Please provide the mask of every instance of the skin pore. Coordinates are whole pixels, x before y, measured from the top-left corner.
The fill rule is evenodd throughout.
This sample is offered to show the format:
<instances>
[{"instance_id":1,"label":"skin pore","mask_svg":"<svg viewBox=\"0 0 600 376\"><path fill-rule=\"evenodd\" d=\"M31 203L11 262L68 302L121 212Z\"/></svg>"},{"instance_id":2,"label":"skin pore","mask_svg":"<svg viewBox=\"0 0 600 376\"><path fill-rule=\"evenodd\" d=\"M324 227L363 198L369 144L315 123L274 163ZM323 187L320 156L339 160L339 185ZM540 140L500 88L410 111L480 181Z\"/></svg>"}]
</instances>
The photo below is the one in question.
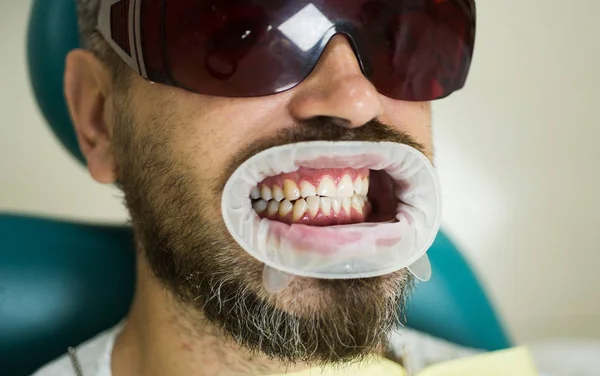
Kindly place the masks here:
<instances>
[{"instance_id":1,"label":"skin pore","mask_svg":"<svg viewBox=\"0 0 600 376\"><path fill-rule=\"evenodd\" d=\"M310 140L361 140L402 142L418 148L431 158L430 104L392 100L380 95L362 73L352 49L344 37L336 36L331 41L311 75L295 88L279 94L255 98L221 98L195 94L179 89L151 83L131 73L126 84L115 85L107 67L89 52L78 50L69 54L65 79L67 99L80 144L92 176L101 183L118 185L123 191L137 240L138 273L135 298L124 329L117 339L112 356L113 375L262 375L296 370L320 364L355 361L384 350L386 334L400 323L405 295L412 282L407 271L365 280L318 280L297 277L288 288L271 295L262 287L262 265L242 250L229 235L221 219L220 196L225 182L236 167L254 153L277 145Z\"/></svg>"}]
</instances>

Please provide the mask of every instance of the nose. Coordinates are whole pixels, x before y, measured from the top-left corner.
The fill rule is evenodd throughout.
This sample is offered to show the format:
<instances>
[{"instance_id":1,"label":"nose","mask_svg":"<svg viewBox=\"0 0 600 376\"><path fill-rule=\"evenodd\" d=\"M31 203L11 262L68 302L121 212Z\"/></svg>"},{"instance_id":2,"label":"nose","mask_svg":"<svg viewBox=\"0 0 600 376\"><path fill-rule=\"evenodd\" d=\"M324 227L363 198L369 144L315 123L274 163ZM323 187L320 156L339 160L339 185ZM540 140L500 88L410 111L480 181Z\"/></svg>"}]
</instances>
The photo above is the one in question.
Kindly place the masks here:
<instances>
[{"instance_id":1,"label":"nose","mask_svg":"<svg viewBox=\"0 0 600 376\"><path fill-rule=\"evenodd\" d=\"M337 34L329 43L309 77L294 89L294 94L289 103L290 114L297 120L301 121L323 116L333 118L342 125L349 128L359 127L382 115L383 107L379 94L373 85L363 74L356 56L345 36Z\"/></svg>"}]
</instances>

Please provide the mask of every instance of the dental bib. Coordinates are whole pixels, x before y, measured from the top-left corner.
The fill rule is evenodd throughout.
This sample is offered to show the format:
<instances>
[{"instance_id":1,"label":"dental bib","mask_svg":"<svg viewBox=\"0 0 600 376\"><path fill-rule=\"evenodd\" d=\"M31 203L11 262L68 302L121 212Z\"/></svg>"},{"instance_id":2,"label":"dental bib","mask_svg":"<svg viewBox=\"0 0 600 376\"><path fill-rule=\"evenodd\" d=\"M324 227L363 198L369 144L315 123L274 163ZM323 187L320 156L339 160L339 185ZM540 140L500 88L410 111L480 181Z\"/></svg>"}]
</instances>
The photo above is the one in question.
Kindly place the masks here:
<instances>
[{"instance_id":1,"label":"dental bib","mask_svg":"<svg viewBox=\"0 0 600 376\"><path fill-rule=\"evenodd\" d=\"M264 264L263 282L268 291L278 291L286 287L294 276L330 279L366 278L384 275L406 268L419 280L428 280L432 272L426 253L438 233L441 220L441 202L439 182L433 166L425 156L414 148L399 143L350 141L338 142L316 141L292 144L271 148L249 158L235 170L225 185L221 203L223 219L229 232L244 250ZM346 225L314 226L296 223L288 224L260 217L253 208L250 196L251 190L265 178L298 170L302 167L312 169L334 169L343 168L383 170L396 182L395 194L398 201L395 220L383 223L367 222Z\"/></svg>"}]
</instances>

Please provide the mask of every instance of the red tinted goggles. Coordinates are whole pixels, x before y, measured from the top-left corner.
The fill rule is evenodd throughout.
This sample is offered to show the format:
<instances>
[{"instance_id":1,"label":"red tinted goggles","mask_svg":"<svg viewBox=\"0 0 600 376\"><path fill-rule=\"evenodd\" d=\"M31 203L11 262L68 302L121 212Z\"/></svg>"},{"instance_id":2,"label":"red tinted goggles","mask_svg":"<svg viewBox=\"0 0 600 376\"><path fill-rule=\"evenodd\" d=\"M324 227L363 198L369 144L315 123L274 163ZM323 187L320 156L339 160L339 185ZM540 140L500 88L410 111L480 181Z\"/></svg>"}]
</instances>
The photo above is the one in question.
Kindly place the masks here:
<instances>
[{"instance_id":1,"label":"red tinted goggles","mask_svg":"<svg viewBox=\"0 0 600 376\"><path fill-rule=\"evenodd\" d=\"M154 82L175 86L200 94L229 97L252 97L278 93L292 88L304 80L314 68L331 38L337 34L346 35L363 72L381 94L398 100L415 101L428 101L442 98L463 87L470 67L475 42L475 0L101 0L98 29L122 59L141 76Z\"/></svg>"}]
</instances>

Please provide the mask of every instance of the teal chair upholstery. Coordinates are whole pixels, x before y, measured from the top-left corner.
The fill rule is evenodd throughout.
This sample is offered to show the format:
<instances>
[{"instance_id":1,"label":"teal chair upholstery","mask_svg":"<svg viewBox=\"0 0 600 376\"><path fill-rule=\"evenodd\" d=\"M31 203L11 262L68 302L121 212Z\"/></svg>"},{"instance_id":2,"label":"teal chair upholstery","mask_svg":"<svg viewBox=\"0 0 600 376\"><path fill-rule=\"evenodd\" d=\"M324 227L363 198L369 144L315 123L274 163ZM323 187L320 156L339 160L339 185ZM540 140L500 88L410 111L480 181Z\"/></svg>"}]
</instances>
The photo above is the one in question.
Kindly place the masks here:
<instances>
[{"instance_id":1,"label":"teal chair upholstery","mask_svg":"<svg viewBox=\"0 0 600 376\"><path fill-rule=\"evenodd\" d=\"M4 214L0 216L0 238L2 242L0 256L0 375L7 376L27 375L49 361L65 353L68 347L80 343L84 340L115 324L124 317L133 294L135 267L132 232L129 228L93 225L56 220Z\"/></svg>"},{"instance_id":2,"label":"teal chair upholstery","mask_svg":"<svg viewBox=\"0 0 600 376\"><path fill-rule=\"evenodd\" d=\"M67 347L76 345L118 322L126 313L134 290L135 261L131 228L72 222L4 213L0 213L0 376L15 376L28 375L46 363L66 352ZM444 233L440 233L429 252L433 271L433 278L428 283L418 283L409 302L407 316L408 326L458 344L489 350L511 347L511 342L476 275L459 251ZM33 89L43 115L62 144L78 159L82 161L64 101L62 82L65 54L78 46L75 6L74 0L33 0L27 41L29 70Z\"/></svg>"}]
</instances>

